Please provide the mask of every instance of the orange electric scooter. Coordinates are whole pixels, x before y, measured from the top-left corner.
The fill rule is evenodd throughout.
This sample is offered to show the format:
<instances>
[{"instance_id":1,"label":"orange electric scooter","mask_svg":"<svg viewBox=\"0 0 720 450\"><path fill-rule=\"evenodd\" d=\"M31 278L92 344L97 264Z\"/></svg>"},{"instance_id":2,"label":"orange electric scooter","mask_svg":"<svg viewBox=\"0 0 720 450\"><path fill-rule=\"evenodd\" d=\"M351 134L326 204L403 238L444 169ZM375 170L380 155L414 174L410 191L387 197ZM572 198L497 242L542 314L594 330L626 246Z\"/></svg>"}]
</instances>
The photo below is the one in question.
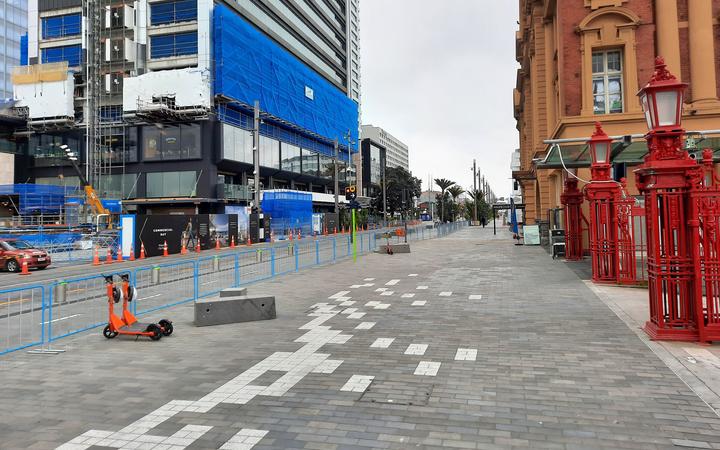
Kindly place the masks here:
<instances>
[{"instance_id":1,"label":"orange electric scooter","mask_svg":"<svg viewBox=\"0 0 720 450\"><path fill-rule=\"evenodd\" d=\"M114 313L114 304L119 302L122 298L123 302L123 313L127 312L127 305L128 299L123 290L129 291L129 276L123 274L123 289L118 288L114 283L113 279L113 275L105 276L107 297L109 308L109 317L108 324L103 331L103 336L110 340L118 335L142 336L146 336L153 340L157 340L161 339L164 333L160 325L152 323L148 324L141 324L136 321L130 325Z\"/></svg>"},{"instance_id":2,"label":"orange electric scooter","mask_svg":"<svg viewBox=\"0 0 720 450\"><path fill-rule=\"evenodd\" d=\"M120 276L122 281L123 307L122 320L126 326L131 327L142 328L151 325L150 323L140 323L137 319L129 310L129 302L132 302L137 296L137 291L134 286L130 286L128 273ZM162 319L157 324L161 329L163 336L170 336L173 332L173 327L172 322L166 319Z\"/></svg>"}]
</instances>

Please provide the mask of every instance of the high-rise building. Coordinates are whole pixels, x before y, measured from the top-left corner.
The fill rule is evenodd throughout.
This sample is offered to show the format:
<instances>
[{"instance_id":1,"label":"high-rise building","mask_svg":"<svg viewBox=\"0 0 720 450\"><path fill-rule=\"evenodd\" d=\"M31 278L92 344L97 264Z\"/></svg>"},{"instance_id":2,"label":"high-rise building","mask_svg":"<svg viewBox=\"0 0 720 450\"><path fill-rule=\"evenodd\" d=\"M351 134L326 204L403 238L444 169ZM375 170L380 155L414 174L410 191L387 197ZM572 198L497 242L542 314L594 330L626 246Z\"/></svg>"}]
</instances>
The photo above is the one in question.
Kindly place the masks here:
<instances>
[{"instance_id":1,"label":"high-rise building","mask_svg":"<svg viewBox=\"0 0 720 450\"><path fill-rule=\"evenodd\" d=\"M371 125L362 125L361 130L361 135L363 139L368 138L380 144L385 147L387 154L387 167L401 167L410 172L409 163L409 151L408 146L393 136L382 128Z\"/></svg>"},{"instance_id":2,"label":"high-rise building","mask_svg":"<svg viewBox=\"0 0 720 450\"><path fill-rule=\"evenodd\" d=\"M27 29L27 0L4 0L0 6L0 99L12 97L11 70L20 63L21 41Z\"/></svg>"},{"instance_id":3,"label":"high-rise building","mask_svg":"<svg viewBox=\"0 0 720 450\"><path fill-rule=\"evenodd\" d=\"M222 212L224 203L248 203L252 192L254 103L259 101L260 119L259 157L261 186L266 189L286 188L328 193L334 186L334 140L339 144L341 190L345 182L347 164L359 141L358 101L360 97L358 0L250 0L228 1L194 0L29 0L28 66L16 72L15 99L28 117L29 178L39 183L53 183L62 174L65 183L77 180L59 148L63 144L79 151L84 172L102 196L120 197L131 210L159 212L194 211ZM42 102L33 92L43 91Z\"/></svg>"}]
</instances>

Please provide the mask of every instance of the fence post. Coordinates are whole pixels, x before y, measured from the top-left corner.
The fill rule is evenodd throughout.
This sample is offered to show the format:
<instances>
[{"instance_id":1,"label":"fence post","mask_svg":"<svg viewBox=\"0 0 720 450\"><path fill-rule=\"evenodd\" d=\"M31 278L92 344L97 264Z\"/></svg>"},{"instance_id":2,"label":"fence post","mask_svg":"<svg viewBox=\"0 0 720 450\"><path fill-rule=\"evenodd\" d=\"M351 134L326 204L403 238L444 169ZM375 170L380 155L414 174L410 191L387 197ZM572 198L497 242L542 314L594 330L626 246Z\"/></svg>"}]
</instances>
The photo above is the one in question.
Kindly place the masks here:
<instances>
[{"instance_id":1,"label":"fence post","mask_svg":"<svg viewBox=\"0 0 720 450\"><path fill-rule=\"evenodd\" d=\"M48 338L48 343L53 342L52 332L53 310L53 304L52 306L53 298L54 286L57 282L53 282L50 286L49 293L48 298L49 296L48 307L48 318L47 322Z\"/></svg>"},{"instance_id":2,"label":"fence post","mask_svg":"<svg viewBox=\"0 0 720 450\"><path fill-rule=\"evenodd\" d=\"M41 302L42 302L41 313L41 346L45 344L45 332L46 322L45 318L46 298L46 291L44 286L41 286L41 293L42 297ZM49 325L49 320L48 323Z\"/></svg>"},{"instance_id":3,"label":"fence post","mask_svg":"<svg viewBox=\"0 0 720 450\"><path fill-rule=\"evenodd\" d=\"M234 287L236 287L240 285L240 271L239 258L239 254L235 252L234 257Z\"/></svg>"},{"instance_id":4,"label":"fence post","mask_svg":"<svg viewBox=\"0 0 720 450\"><path fill-rule=\"evenodd\" d=\"M137 275L138 269L135 269L132 273L133 284L137 289L138 281ZM133 312L132 310L133 315L137 315L137 304L139 299L136 298L132 303Z\"/></svg>"},{"instance_id":5,"label":"fence post","mask_svg":"<svg viewBox=\"0 0 720 450\"><path fill-rule=\"evenodd\" d=\"M320 258L319 247L319 243L316 239L315 241L315 245L316 261L316 265L320 265Z\"/></svg>"},{"instance_id":6,"label":"fence post","mask_svg":"<svg viewBox=\"0 0 720 450\"><path fill-rule=\"evenodd\" d=\"M275 256L276 258L275 251L275 247L271 247L271 258L270 262L271 266L271 277L273 277L276 275L275 264Z\"/></svg>"},{"instance_id":7,"label":"fence post","mask_svg":"<svg viewBox=\"0 0 720 450\"><path fill-rule=\"evenodd\" d=\"M336 262L337 244L336 238L334 237L332 237L332 242L333 258L333 262Z\"/></svg>"},{"instance_id":8,"label":"fence post","mask_svg":"<svg viewBox=\"0 0 720 450\"><path fill-rule=\"evenodd\" d=\"M194 286L193 301L197 300L199 296L199 267L198 260L194 260L193 263L193 284Z\"/></svg>"},{"instance_id":9,"label":"fence post","mask_svg":"<svg viewBox=\"0 0 720 450\"><path fill-rule=\"evenodd\" d=\"M298 244L296 243L292 245L294 245L295 265L295 271L298 272L299 270L299 251Z\"/></svg>"}]
</instances>

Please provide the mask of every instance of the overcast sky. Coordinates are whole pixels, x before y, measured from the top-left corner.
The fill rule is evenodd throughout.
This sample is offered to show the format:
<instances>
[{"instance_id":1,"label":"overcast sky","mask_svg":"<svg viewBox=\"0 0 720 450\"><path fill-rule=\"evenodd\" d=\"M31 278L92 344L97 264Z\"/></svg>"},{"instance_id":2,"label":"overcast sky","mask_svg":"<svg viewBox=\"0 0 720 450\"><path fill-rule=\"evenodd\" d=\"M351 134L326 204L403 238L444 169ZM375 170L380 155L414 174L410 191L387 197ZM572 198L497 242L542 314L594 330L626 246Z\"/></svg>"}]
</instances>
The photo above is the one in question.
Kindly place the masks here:
<instances>
[{"instance_id":1,"label":"overcast sky","mask_svg":"<svg viewBox=\"0 0 720 450\"><path fill-rule=\"evenodd\" d=\"M513 116L512 91L515 86L517 64L514 57L514 41L518 11L517 0L360 0L361 11L362 123L381 127L409 146L410 168L414 175L423 180L423 190L427 189L428 177L452 179L466 189L472 187L472 162L475 157L479 167L498 197L509 195L512 187L510 165L512 151L518 147L518 136Z\"/></svg>"}]
</instances>

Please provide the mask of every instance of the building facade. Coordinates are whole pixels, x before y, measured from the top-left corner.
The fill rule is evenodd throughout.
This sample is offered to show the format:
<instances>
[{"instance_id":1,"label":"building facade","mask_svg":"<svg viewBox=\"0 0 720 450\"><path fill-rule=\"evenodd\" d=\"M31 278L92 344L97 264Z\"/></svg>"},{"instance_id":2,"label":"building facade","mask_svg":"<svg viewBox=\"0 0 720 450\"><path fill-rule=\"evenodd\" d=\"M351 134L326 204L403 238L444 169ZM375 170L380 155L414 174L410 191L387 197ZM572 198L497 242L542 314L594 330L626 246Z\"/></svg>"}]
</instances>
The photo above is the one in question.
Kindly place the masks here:
<instances>
[{"instance_id":1,"label":"building facade","mask_svg":"<svg viewBox=\"0 0 720 450\"><path fill-rule=\"evenodd\" d=\"M29 0L27 65L14 73L16 106L28 117L28 138L23 144L30 161L26 176L40 184L77 183L78 179L59 148L62 144L78 151L85 174L102 197L121 198L129 209L144 212L222 211L225 204L245 204L252 198L254 103L259 102L259 152L261 188L268 189L293 189L325 193L333 191L334 141L338 140L341 189L345 182L346 168L359 139L359 17L357 0L296 0L280 2L265 0L218 1L202 0L147 0L135 1ZM43 101L37 101L36 90L42 89Z\"/></svg>"},{"instance_id":2,"label":"building facade","mask_svg":"<svg viewBox=\"0 0 720 450\"><path fill-rule=\"evenodd\" d=\"M630 135L647 133L647 126L636 92L652 77L656 55L663 56L671 72L689 85L685 98L684 128L697 131L718 129L720 115L720 78L718 74L720 49L719 0L520 0L519 29L516 35L516 58L520 65L514 97L514 112L520 137L519 167L513 167L513 178L520 184L528 223L546 220L551 209L559 207L567 167L582 179L589 180L589 153L585 144L561 144L555 147L542 142L548 139L589 138L595 121L601 121L606 132L612 136L629 136L624 141L613 143L612 159L614 179L627 178L629 193L636 195L632 171L648 151L643 139L631 139ZM687 147L691 152L708 147L718 150L717 138L688 139Z\"/></svg>"},{"instance_id":3,"label":"building facade","mask_svg":"<svg viewBox=\"0 0 720 450\"><path fill-rule=\"evenodd\" d=\"M359 187L362 196L373 198L382 193L382 185L384 181L385 171L388 162L387 157L387 150L381 143L369 138L364 138L361 142L360 164L361 183Z\"/></svg>"},{"instance_id":4,"label":"building facade","mask_svg":"<svg viewBox=\"0 0 720 450\"><path fill-rule=\"evenodd\" d=\"M387 163L388 167L401 167L409 172L409 147L380 127L369 125L362 125L361 130L361 135L363 139L367 138L370 139L386 148L387 154Z\"/></svg>"},{"instance_id":5,"label":"building facade","mask_svg":"<svg viewBox=\"0 0 720 450\"><path fill-rule=\"evenodd\" d=\"M27 30L27 0L4 0L0 6L0 99L4 99L12 97L12 93L11 72L13 67L20 65L21 41Z\"/></svg>"}]
</instances>

